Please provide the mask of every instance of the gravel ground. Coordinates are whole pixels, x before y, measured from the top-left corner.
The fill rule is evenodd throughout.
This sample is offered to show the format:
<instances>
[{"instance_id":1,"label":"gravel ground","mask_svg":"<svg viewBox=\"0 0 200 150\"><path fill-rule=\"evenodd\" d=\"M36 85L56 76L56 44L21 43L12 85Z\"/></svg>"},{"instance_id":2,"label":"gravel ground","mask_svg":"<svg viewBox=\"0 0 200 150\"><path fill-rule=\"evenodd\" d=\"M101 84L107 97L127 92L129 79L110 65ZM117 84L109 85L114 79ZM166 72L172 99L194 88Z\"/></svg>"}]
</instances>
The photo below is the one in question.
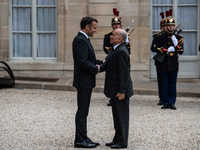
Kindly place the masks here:
<instances>
[{"instance_id":1,"label":"gravel ground","mask_svg":"<svg viewBox=\"0 0 200 150\"><path fill-rule=\"evenodd\" d=\"M3 150L55 150L55 149L62 150L75 149L73 146L75 129L74 120L77 107L76 104L76 92L61 91L35 90L11 89L1 89L0 92L1 97L0 100L0 149ZM158 101L156 96L151 96L147 95L143 96L139 95L135 95L131 98L130 105L130 118L129 141L128 149L133 150L200 150L200 99L196 98L190 98L178 97L176 105L177 110L160 110L161 107L156 105ZM111 142L114 133L111 107L106 106L108 99L101 93L93 93L90 108L88 119L88 135L92 140L100 143L101 145L94 149L111 149L103 145L107 142Z\"/></svg>"}]
</instances>

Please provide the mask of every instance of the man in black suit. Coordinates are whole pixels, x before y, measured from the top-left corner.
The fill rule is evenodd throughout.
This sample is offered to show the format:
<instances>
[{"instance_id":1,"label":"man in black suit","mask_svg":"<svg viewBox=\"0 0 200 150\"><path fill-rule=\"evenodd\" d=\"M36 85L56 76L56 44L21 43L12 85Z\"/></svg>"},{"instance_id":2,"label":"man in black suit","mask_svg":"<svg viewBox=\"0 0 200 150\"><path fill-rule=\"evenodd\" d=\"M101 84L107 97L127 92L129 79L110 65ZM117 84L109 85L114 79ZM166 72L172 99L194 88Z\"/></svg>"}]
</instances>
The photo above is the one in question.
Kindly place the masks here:
<instances>
[{"instance_id":1,"label":"man in black suit","mask_svg":"<svg viewBox=\"0 0 200 150\"><path fill-rule=\"evenodd\" d=\"M112 18L111 21L111 25L113 30L110 32L106 34L105 34L103 42L103 48L105 53L108 54L110 50L113 46L110 42L110 36L111 36L113 31L118 28L122 28L122 22L121 17L117 16L116 16ZM126 46L130 54L130 44L129 40L130 42L130 37L128 38L127 36L126 42ZM112 104L112 102L110 98L108 105L107 103L107 106L111 106Z\"/></svg>"},{"instance_id":2,"label":"man in black suit","mask_svg":"<svg viewBox=\"0 0 200 150\"><path fill-rule=\"evenodd\" d=\"M93 37L93 35L97 30L97 23L98 23L97 19L90 17L85 17L81 19L80 27L81 25L81 30L75 38L74 37L73 44L73 48L74 70L74 76L73 85L77 90L77 101L78 109L76 115L75 121L76 129L74 146L78 148L91 148L96 147L100 143L96 143L91 140L91 139L87 137L87 118L89 110L90 101L92 90L95 86L96 85L95 76L100 70L100 66L97 64L100 64L104 62L96 59L95 55L94 50L90 42L88 37Z\"/></svg>"},{"instance_id":3,"label":"man in black suit","mask_svg":"<svg viewBox=\"0 0 200 150\"><path fill-rule=\"evenodd\" d=\"M113 44L113 47L108 55L105 62L99 66L101 66L101 71L106 71L104 94L109 98L111 98L112 102L112 107L113 119L114 123L115 135L112 142L110 143L106 143L106 146L111 146L111 148L126 148L128 144L128 140L129 120L129 98L133 95L133 91L132 82L130 75L130 60L129 53L126 46L124 42L126 41L127 35L126 31L122 29L115 29L110 37L110 43Z\"/></svg>"}]
</instances>

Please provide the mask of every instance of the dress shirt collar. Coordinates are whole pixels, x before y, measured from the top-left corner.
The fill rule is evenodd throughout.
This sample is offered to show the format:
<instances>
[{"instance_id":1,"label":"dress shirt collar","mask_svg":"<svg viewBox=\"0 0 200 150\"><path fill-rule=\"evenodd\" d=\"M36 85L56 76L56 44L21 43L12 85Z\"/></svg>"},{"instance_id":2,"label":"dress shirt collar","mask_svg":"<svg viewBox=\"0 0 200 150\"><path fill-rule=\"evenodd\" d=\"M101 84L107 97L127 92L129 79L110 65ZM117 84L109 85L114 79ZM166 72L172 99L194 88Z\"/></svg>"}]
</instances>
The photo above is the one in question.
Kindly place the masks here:
<instances>
[{"instance_id":1,"label":"dress shirt collar","mask_svg":"<svg viewBox=\"0 0 200 150\"><path fill-rule=\"evenodd\" d=\"M121 44L120 42L118 45L117 43L114 47L113 45L114 50L117 49L115 48Z\"/></svg>"},{"instance_id":2,"label":"dress shirt collar","mask_svg":"<svg viewBox=\"0 0 200 150\"><path fill-rule=\"evenodd\" d=\"M89 38L87 34L85 32L81 31L79 32L83 34L84 34L87 39Z\"/></svg>"}]
</instances>

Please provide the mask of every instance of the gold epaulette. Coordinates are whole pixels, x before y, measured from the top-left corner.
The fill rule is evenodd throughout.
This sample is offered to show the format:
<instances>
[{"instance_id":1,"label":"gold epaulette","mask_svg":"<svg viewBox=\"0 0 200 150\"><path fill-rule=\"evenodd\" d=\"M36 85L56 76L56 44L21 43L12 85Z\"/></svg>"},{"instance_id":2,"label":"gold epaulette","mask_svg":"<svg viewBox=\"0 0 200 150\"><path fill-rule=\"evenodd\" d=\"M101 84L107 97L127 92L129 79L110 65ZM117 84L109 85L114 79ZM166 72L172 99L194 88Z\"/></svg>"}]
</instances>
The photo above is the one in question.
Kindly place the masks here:
<instances>
[{"instance_id":1,"label":"gold epaulette","mask_svg":"<svg viewBox=\"0 0 200 150\"><path fill-rule=\"evenodd\" d=\"M154 37L158 36L162 34L163 34L163 32L160 32L156 33L152 36Z\"/></svg>"},{"instance_id":2,"label":"gold epaulette","mask_svg":"<svg viewBox=\"0 0 200 150\"><path fill-rule=\"evenodd\" d=\"M163 31L162 32L158 32L158 35L161 35L166 32Z\"/></svg>"},{"instance_id":3,"label":"gold epaulette","mask_svg":"<svg viewBox=\"0 0 200 150\"><path fill-rule=\"evenodd\" d=\"M106 36L108 34L112 32L107 32L109 33L105 33Z\"/></svg>"},{"instance_id":4,"label":"gold epaulette","mask_svg":"<svg viewBox=\"0 0 200 150\"><path fill-rule=\"evenodd\" d=\"M153 37L158 36L158 33L155 33L153 36Z\"/></svg>"},{"instance_id":5,"label":"gold epaulette","mask_svg":"<svg viewBox=\"0 0 200 150\"><path fill-rule=\"evenodd\" d=\"M178 35L183 38L183 36L179 34Z\"/></svg>"}]
</instances>

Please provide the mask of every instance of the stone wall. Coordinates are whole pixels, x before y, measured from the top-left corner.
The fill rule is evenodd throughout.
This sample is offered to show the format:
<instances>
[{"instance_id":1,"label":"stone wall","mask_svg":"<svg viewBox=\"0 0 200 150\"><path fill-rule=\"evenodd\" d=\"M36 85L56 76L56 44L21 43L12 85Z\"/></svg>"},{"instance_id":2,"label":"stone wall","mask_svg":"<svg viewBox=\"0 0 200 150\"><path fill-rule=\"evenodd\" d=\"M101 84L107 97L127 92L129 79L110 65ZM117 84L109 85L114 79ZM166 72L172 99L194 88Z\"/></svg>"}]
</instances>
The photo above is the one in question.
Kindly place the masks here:
<instances>
[{"instance_id":1,"label":"stone wall","mask_svg":"<svg viewBox=\"0 0 200 150\"><path fill-rule=\"evenodd\" d=\"M58 62L50 63L52 62L25 62L21 63L13 62L9 62L9 3L8 5L9 0L1 0L0 3L0 60L7 61L11 67L14 71L15 75L20 76L64 77L72 77L73 73L72 43L73 39L77 34L80 30L80 21L83 17L88 15L97 18L99 22L97 32L91 40L91 44L92 43L95 50L96 56L99 59L104 59L106 55L103 50L103 38L105 33L112 31L111 24L111 19L113 16L113 8L117 8L120 12L120 16L122 17L123 26L124 30L130 23L133 18L134 20L131 29L134 27L135 29L131 36L131 64L132 76L135 78L148 78L149 64L149 1L147 0L58 0L58 17L57 15L58 23ZM100 74L102 75L98 75L99 78L103 78L105 74Z\"/></svg>"},{"instance_id":2,"label":"stone wall","mask_svg":"<svg viewBox=\"0 0 200 150\"><path fill-rule=\"evenodd\" d=\"M0 3L0 60L3 61L8 61L9 59L9 11L8 7L9 9L8 1L10 0L1 0Z\"/></svg>"}]
</instances>

